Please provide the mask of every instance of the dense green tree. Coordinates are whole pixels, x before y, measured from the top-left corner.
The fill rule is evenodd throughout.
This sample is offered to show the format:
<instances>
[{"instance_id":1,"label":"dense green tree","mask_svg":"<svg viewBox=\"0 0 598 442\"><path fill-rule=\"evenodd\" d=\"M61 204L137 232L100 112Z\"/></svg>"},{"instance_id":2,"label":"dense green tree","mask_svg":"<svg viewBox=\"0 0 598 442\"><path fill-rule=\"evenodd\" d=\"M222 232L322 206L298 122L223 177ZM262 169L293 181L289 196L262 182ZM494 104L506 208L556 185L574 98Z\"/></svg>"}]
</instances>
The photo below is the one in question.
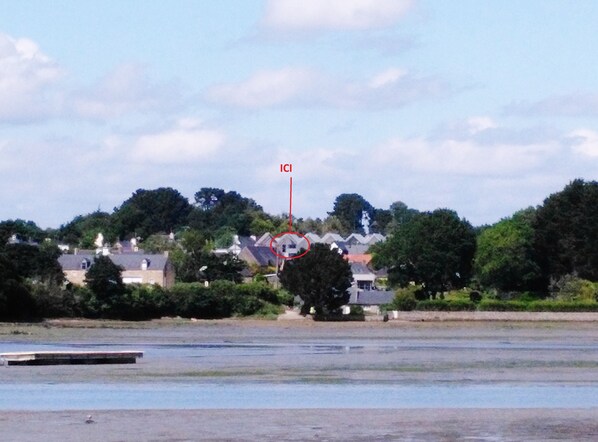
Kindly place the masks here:
<instances>
[{"instance_id":1,"label":"dense green tree","mask_svg":"<svg viewBox=\"0 0 598 442\"><path fill-rule=\"evenodd\" d=\"M381 209L374 209L374 215L373 220L370 226L370 232L376 232L384 234L387 232L387 228L392 221L393 218L391 210Z\"/></svg>"},{"instance_id":2,"label":"dense green tree","mask_svg":"<svg viewBox=\"0 0 598 442\"><path fill-rule=\"evenodd\" d=\"M122 280L122 267L118 266L107 256L97 256L86 274L85 283L94 295L99 305L98 309L100 314L111 316L118 316L118 308L126 291L126 288Z\"/></svg>"},{"instance_id":3,"label":"dense green tree","mask_svg":"<svg viewBox=\"0 0 598 442\"><path fill-rule=\"evenodd\" d=\"M349 297L348 289L351 285L352 275L350 265L341 255L324 244L313 244L310 251L304 257L284 262L284 269L280 274L280 281L283 287L294 295L299 296L303 302L301 314L308 314L313 306L318 315L329 314L334 312L343 305L347 304Z\"/></svg>"},{"instance_id":4,"label":"dense green tree","mask_svg":"<svg viewBox=\"0 0 598 442\"><path fill-rule=\"evenodd\" d=\"M397 229L402 225L409 221L419 213L417 210L409 208L406 204L400 201L395 201L397 202L392 203L389 210L391 215L391 219L386 226L386 232L387 234L391 233Z\"/></svg>"},{"instance_id":5,"label":"dense green tree","mask_svg":"<svg viewBox=\"0 0 598 442\"><path fill-rule=\"evenodd\" d=\"M133 235L138 236L144 239L152 234L161 232L166 233L173 231L185 225L192 208L187 199L176 190L171 188L160 188L152 190L139 189L115 211L113 216L117 232L121 238Z\"/></svg>"},{"instance_id":6,"label":"dense green tree","mask_svg":"<svg viewBox=\"0 0 598 442\"><path fill-rule=\"evenodd\" d=\"M375 211L374 207L359 194L354 193L352 194L340 194L335 200L333 210L329 215L334 216L340 220L343 230L341 234L345 236L353 232L364 232L362 224L363 213L365 212L370 218L370 225L373 220Z\"/></svg>"},{"instance_id":7,"label":"dense green tree","mask_svg":"<svg viewBox=\"0 0 598 442\"><path fill-rule=\"evenodd\" d=\"M117 236L112 216L105 212L97 211L89 214L77 216L72 220L66 224L61 225L57 233L58 238L68 244L72 244L84 248L95 248L94 242L99 232L102 233L106 241L112 243L117 239Z\"/></svg>"},{"instance_id":8,"label":"dense green tree","mask_svg":"<svg viewBox=\"0 0 598 442\"><path fill-rule=\"evenodd\" d=\"M511 218L505 219L490 227L483 230L478 237L475 261L475 271L478 281L485 287L497 289L504 292L513 291L532 291L542 289L542 274L536 258L533 245L534 237L533 223L535 218L535 210L531 208L517 213Z\"/></svg>"},{"instance_id":9,"label":"dense green tree","mask_svg":"<svg viewBox=\"0 0 598 442\"><path fill-rule=\"evenodd\" d=\"M423 285L428 293L434 297L436 293L465 286L471 276L472 262L476 245L475 231L468 221L459 219L456 212L445 209L439 209L432 212L419 213L399 227L384 243L379 243L372 247L374 265L378 267L387 267L391 284L405 286L412 282Z\"/></svg>"},{"instance_id":10,"label":"dense green tree","mask_svg":"<svg viewBox=\"0 0 598 442\"><path fill-rule=\"evenodd\" d=\"M566 186L562 191L549 196L538 210L533 224L535 233L534 244L546 280L552 279L568 274L576 274L581 278L593 281L598 281L598 181L587 182L577 179Z\"/></svg>"},{"instance_id":11,"label":"dense green tree","mask_svg":"<svg viewBox=\"0 0 598 442\"><path fill-rule=\"evenodd\" d=\"M41 242L48 236L48 232L44 231L33 221L27 221L21 219L9 220L0 222L0 241L4 244L14 234L18 240L23 241Z\"/></svg>"},{"instance_id":12,"label":"dense green tree","mask_svg":"<svg viewBox=\"0 0 598 442\"><path fill-rule=\"evenodd\" d=\"M236 282L242 282L242 277L241 272L245 267L245 263L232 255L215 255L212 251L214 243L209 240L200 232L193 230L189 230L183 233L181 240L181 248L172 253L171 257L176 270L177 280L184 282L226 280Z\"/></svg>"},{"instance_id":13,"label":"dense green tree","mask_svg":"<svg viewBox=\"0 0 598 442\"><path fill-rule=\"evenodd\" d=\"M195 205L189 216L188 223L191 228L204 232L214 231L223 227L232 227L239 235L249 235L251 230L252 223L257 213L263 213L263 209L253 200L242 196L236 192L232 191L226 192L222 189L210 188L203 188L195 194Z\"/></svg>"},{"instance_id":14,"label":"dense green tree","mask_svg":"<svg viewBox=\"0 0 598 442\"><path fill-rule=\"evenodd\" d=\"M65 278L58 260L61 253L59 249L53 244L45 242L38 246L26 244L9 244L5 246L4 255L13 265L17 274L21 277L30 279L38 283L46 283L61 284Z\"/></svg>"}]
</instances>

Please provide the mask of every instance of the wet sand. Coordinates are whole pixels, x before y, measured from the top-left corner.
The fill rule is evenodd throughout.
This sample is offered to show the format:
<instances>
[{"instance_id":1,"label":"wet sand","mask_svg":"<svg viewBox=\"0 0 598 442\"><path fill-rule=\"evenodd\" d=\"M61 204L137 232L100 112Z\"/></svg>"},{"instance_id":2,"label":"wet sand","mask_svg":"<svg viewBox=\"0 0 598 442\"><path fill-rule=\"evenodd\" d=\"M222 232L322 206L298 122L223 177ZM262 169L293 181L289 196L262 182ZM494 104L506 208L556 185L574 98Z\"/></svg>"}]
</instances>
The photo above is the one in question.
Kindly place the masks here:
<instances>
[{"instance_id":1,"label":"wet sand","mask_svg":"<svg viewBox=\"0 0 598 442\"><path fill-rule=\"evenodd\" d=\"M48 412L0 412L0 427L3 441L62 441L66 442L159 441L361 441L487 441L598 441L598 410L547 409L422 409L400 410L329 410L173 410L104 411L93 414L94 424L85 424L88 411Z\"/></svg>"},{"instance_id":2,"label":"wet sand","mask_svg":"<svg viewBox=\"0 0 598 442\"><path fill-rule=\"evenodd\" d=\"M0 367L0 383L128 382L219 382L386 383L394 385L430 385L446 383L468 384L585 383L594 386L598 383L598 327L594 322L520 321L477 321L326 323L303 321L186 321L165 320L139 323L100 321L57 321L41 324L0 324L0 344L64 346L91 347L98 344L146 350L146 355L138 364L125 366ZM578 409L372 409L350 410L337 409L283 410L158 410L4 411L0 412L0 429L3 440L95 441L288 440L372 441L393 440L539 440L598 440L598 409L585 407ZM292 357L275 352L239 357L233 351L246 345L299 348L300 355ZM189 358L189 352L204 344L217 350ZM233 354L228 356L217 349L232 346ZM85 418L91 412L96 423L85 424ZM169 351L167 360L160 355Z\"/></svg>"}]
</instances>

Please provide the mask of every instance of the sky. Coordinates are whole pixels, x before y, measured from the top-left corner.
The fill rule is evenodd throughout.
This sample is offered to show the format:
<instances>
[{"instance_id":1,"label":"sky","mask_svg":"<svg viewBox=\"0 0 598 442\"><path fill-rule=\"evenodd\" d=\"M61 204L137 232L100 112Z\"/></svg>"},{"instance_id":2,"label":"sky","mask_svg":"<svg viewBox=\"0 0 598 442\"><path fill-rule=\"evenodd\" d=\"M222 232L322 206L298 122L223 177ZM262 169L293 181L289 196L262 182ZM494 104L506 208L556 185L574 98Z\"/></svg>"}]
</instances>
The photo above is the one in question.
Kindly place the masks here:
<instances>
[{"instance_id":1,"label":"sky","mask_svg":"<svg viewBox=\"0 0 598 442\"><path fill-rule=\"evenodd\" d=\"M75 216L101 210L110 212L139 189L173 187L191 200L201 187L220 187L253 198L270 214L288 213L288 175L280 172L280 163L293 163L293 214L299 217L326 217L339 193L358 193L379 209L399 200L418 210L450 208L475 225L491 224L526 207L535 206L576 178L595 180L598 174L598 31L598 1L513 0L265 0L87 1L0 0L0 219L31 219L42 227L57 227Z\"/></svg>"}]
</instances>

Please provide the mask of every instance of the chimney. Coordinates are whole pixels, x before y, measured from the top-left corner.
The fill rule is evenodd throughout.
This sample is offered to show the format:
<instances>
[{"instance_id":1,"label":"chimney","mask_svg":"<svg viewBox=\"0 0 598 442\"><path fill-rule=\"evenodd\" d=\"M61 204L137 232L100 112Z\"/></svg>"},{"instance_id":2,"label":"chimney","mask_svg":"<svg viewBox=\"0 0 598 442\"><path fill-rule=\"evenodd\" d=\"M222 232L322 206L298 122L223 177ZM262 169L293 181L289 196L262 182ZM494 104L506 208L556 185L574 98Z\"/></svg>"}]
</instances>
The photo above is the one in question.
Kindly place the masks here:
<instances>
[{"instance_id":1,"label":"chimney","mask_svg":"<svg viewBox=\"0 0 598 442\"><path fill-rule=\"evenodd\" d=\"M170 257L169 256L169 251L167 250L166 249L163 253L166 258Z\"/></svg>"}]
</instances>

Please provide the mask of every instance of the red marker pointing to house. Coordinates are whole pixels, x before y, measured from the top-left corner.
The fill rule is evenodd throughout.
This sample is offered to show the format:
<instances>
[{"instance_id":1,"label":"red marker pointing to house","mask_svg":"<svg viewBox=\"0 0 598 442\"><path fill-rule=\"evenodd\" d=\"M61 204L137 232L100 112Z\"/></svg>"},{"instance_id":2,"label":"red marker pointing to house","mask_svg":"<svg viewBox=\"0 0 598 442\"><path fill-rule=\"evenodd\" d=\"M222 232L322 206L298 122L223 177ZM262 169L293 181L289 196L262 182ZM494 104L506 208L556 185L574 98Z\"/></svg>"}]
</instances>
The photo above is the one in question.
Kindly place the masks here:
<instances>
[{"instance_id":1,"label":"red marker pointing to house","mask_svg":"<svg viewBox=\"0 0 598 442\"><path fill-rule=\"evenodd\" d=\"M289 216L288 231L274 236L270 242L270 250L278 257L287 260L299 258L307 254L311 246L309 239L297 232L293 231L292 207L293 201L293 184L292 175L289 178ZM297 244L307 245L303 253L295 254L289 253L286 248L286 244L283 244L284 249L282 254L278 251L278 247L275 248L275 241L277 247L281 243L285 243L290 241L296 248ZM291 173L293 164L287 163L289 164L280 164L280 173ZM288 235L297 237L299 238L284 238Z\"/></svg>"}]
</instances>

